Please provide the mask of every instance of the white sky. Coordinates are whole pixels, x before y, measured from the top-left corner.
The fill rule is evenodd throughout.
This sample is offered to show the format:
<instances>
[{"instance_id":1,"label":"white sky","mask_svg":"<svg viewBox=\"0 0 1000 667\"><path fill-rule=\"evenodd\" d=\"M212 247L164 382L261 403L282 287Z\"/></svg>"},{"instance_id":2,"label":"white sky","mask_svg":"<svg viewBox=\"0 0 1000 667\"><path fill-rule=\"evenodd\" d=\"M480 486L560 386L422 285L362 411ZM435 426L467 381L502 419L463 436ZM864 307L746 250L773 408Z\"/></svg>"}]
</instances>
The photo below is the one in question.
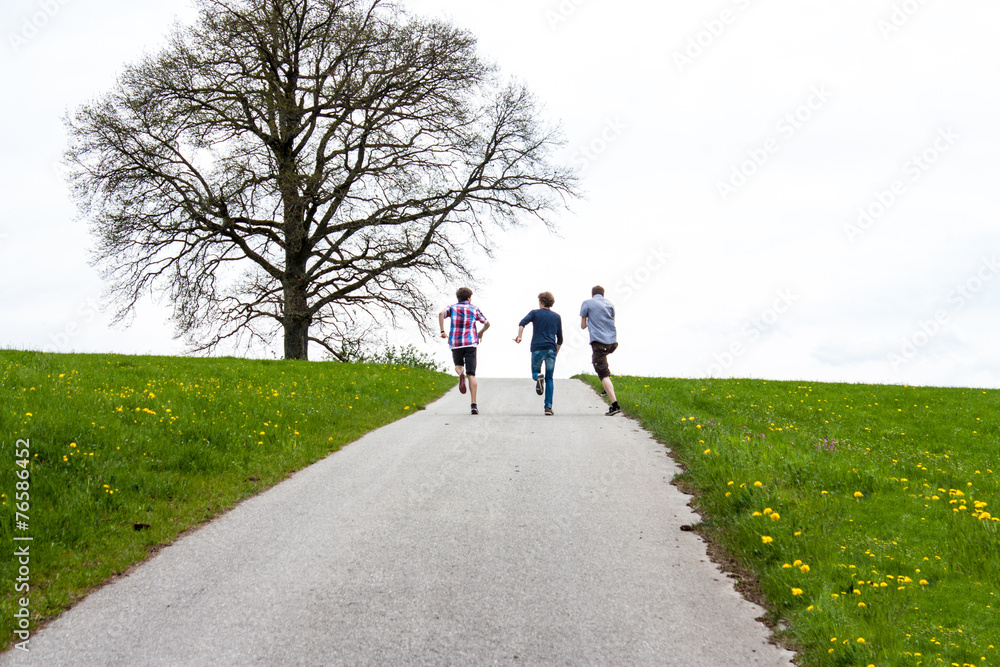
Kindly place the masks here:
<instances>
[{"instance_id":1,"label":"white sky","mask_svg":"<svg viewBox=\"0 0 1000 667\"><path fill-rule=\"evenodd\" d=\"M556 363L559 377L589 370L589 350L579 332L579 306L593 284L604 284L618 312L620 350L610 358L613 373L673 377L737 376L782 379L1000 387L1000 309L1000 228L997 224L1000 118L1000 6L993 0L718 0L713 2L574 0L490 2L419 0L406 4L416 13L448 18L478 35L483 54L536 92L548 118L561 123L567 139L566 161L582 166L586 198L558 217L558 236L532 225L506 236L494 262L480 261L476 302L494 325L480 351L480 376L526 375L529 348L512 343L518 322L545 289L554 292L570 340ZM107 314L95 310L104 286L87 262L88 232L70 201L58 167L66 140L61 118L67 110L108 90L123 65L156 48L174 18L193 18L187 0L6 0L0 10L0 57L4 74L0 150L0 346L68 351L174 354L184 351L159 305L147 303L129 328L109 328ZM403 331L393 337L449 359L443 345ZM451 303L455 286L441 286L440 306ZM874 217L858 225L859 208L869 209Z\"/></svg>"}]
</instances>

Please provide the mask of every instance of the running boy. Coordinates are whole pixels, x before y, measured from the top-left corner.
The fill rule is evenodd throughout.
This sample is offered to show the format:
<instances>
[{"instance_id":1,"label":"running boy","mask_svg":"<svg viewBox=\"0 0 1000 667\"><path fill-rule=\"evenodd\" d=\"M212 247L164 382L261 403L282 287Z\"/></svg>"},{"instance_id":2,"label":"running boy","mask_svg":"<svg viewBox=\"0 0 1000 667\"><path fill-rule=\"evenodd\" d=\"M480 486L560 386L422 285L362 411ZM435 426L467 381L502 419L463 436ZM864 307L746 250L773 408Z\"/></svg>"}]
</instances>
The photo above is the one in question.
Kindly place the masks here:
<instances>
[{"instance_id":1,"label":"running boy","mask_svg":"<svg viewBox=\"0 0 1000 667\"><path fill-rule=\"evenodd\" d=\"M519 344L522 340L522 336L525 326L529 323L533 323L533 331L530 349L532 378L536 383L536 393L540 395L544 394L544 414L550 416L554 414L552 409L554 388L553 379L555 360L563 341L561 317L550 309L554 304L554 296L548 291L538 294L539 308L531 311L520 321L518 332L514 341ZM541 369L543 361L545 365L545 371L543 376Z\"/></svg>"},{"instance_id":2,"label":"running boy","mask_svg":"<svg viewBox=\"0 0 1000 667\"><path fill-rule=\"evenodd\" d=\"M471 396L471 414L475 415L479 414L477 404L477 382L476 378L477 356L477 348L484 333L490 326L488 320L478 308L471 304L472 290L464 287L457 290L456 297L458 302L439 313L440 336L448 339L459 380L459 391L466 394L466 375ZM444 321L446 317L451 319L449 334L445 332ZM477 331L476 322L483 323L483 327Z\"/></svg>"},{"instance_id":3,"label":"running boy","mask_svg":"<svg viewBox=\"0 0 1000 667\"><path fill-rule=\"evenodd\" d=\"M605 414L610 417L622 411L616 399L608 363L607 356L615 351L617 347L614 305L604 297L605 289L596 285L592 290L592 298L584 302L581 307L581 329L589 329L593 366L611 402L609 409Z\"/></svg>"}]
</instances>

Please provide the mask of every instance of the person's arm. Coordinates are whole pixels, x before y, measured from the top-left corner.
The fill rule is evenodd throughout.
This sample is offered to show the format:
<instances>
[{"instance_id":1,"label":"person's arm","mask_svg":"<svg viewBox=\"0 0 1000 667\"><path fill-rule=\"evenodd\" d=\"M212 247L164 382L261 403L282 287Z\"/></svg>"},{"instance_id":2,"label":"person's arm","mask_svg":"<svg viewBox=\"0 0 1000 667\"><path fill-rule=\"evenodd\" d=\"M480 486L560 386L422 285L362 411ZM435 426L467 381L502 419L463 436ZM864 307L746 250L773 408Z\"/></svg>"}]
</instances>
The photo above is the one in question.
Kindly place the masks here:
<instances>
[{"instance_id":1,"label":"person's arm","mask_svg":"<svg viewBox=\"0 0 1000 667\"><path fill-rule=\"evenodd\" d=\"M474 328L476 320L477 321L481 322L485 325L478 331L477 335L480 339L485 332L490 327L490 323L482 311L475 307L475 314L474 321L471 323Z\"/></svg>"},{"instance_id":2,"label":"person's arm","mask_svg":"<svg viewBox=\"0 0 1000 667\"><path fill-rule=\"evenodd\" d=\"M444 322L447 312L446 310L442 310L439 314L439 318L440 338L447 338L448 336L445 330Z\"/></svg>"},{"instance_id":3,"label":"person's arm","mask_svg":"<svg viewBox=\"0 0 1000 667\"><path fill-rule=\"evenodd\" d=\"M525 328L529 323L533 322L533 317L534 311L530 311L519 323L519 328L518 333L515 339L514 338L515 342L520 343L522 339L523 332Z\"/></svg>"},{"instance_id":4,"label":"person's arm","mask_svg":"<svg viewBox=\"0 0 1000 667\"><path fill-rule=\"evenodd\" d=\"M557 343L556 352L558 356L558 354L564 341L562 326L561 321L561 316L558 322L557 337Z\"/></svg>"},{"instance_id":5,"label":"person's arm","mask_svg":"<svg viewBox=\"0 0 1000 667\"><path fill-rule=\"evenodd\" d=\"M587 329L587 321L588 319L585 315L581 320L581 329Z\"/></svg>"}]
</instances>

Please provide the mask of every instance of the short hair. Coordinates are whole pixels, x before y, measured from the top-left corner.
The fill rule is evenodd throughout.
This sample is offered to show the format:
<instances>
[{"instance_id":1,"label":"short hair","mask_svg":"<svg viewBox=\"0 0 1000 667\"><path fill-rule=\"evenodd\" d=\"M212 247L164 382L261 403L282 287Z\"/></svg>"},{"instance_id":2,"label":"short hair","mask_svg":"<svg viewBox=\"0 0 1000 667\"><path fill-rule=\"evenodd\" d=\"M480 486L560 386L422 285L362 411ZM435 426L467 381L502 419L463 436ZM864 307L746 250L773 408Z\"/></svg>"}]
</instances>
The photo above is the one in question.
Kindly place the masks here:
<instances>
[{"instance_id":1,"label":"short hair","mask_svg":"<svg viewBox=\"0 0 1000 667\"><path fill-rule=\"evenodd\" d=\"M462 287L457 290L456 295L457 301L461 302L469 300L473 294L472 290L466 287Z\"/></svg>"},{"instance_id":2,"label":"short hair","mask_svg":"<svg viewBox=\"0 0 1000 667\"><path fill-rule=\"evenodd\" d=\"M539 302L546 308L550 308L554 305L555 301L554 297L551 292L545 291L539 294L538 297Z\"/></svg>"},{"instance_id":3,"label":"short hair","mask_svg":"<svg viewBox=\"0 0 1000 667\"><path fill-rule=\"evenodd\" d=\"M592 288L592 296L595 296L599 294L603 296L604 296L605 292L604 288L602 286L598 285Z\"/></svg>"}]
</instances>

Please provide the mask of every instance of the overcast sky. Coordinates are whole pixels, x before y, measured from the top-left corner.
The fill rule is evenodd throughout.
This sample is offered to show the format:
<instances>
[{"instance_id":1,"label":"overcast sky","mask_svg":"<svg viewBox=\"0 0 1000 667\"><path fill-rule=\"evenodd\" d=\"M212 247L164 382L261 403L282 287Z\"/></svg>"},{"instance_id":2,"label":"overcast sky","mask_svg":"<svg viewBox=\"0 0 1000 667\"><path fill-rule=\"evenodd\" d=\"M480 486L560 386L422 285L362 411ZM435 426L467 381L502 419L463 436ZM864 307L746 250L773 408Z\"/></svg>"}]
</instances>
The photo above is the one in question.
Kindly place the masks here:
<instances>
[{"instance_id":1,"label":"overcast sky","mask_svg":"<svg viewBox=\"0 0 1000 667\"><path fill-rule=\"evenodd\" d=\"M562 378L589 369L589 349L579 331L579 308L593 284L603 284L618 311L620 349L610 358L613 373L651 376L728 377L1000 387L1000 234L998 192L1000 133L1000 6L993 0L718 0L713 2L574 0L488 2L421 0L405 4L416 13L448 19L478 35L482 54L509 76L525 81L544 104L546 118L562 125L567 142L563 160L581 168L586 197L558 216L556 235L533 225L505 236L494 261L479 260L474 298L493 324L480 351L480 376L515 376L528 372L528 347L512 343L519 319L535 306L538 291L552 290L569 339L556 367ZM123 65L157 49L173 20L190 21L195 14L187 0L6 0L0 10L4 74L0 172L0 346L65 351L179 354L185 346L172 338L164 307L149 301L128 328L112 327L99 306L103 284L87 262L88 232L68 197L58 166L67 141L61 118L66 111L110 89ZM449 358L442 344L405 331L393 333L395 342L414 342L443 361ZM455 286L446 285L438 296L441 308L453 301Z\"/></svg>"}]
</instances>

